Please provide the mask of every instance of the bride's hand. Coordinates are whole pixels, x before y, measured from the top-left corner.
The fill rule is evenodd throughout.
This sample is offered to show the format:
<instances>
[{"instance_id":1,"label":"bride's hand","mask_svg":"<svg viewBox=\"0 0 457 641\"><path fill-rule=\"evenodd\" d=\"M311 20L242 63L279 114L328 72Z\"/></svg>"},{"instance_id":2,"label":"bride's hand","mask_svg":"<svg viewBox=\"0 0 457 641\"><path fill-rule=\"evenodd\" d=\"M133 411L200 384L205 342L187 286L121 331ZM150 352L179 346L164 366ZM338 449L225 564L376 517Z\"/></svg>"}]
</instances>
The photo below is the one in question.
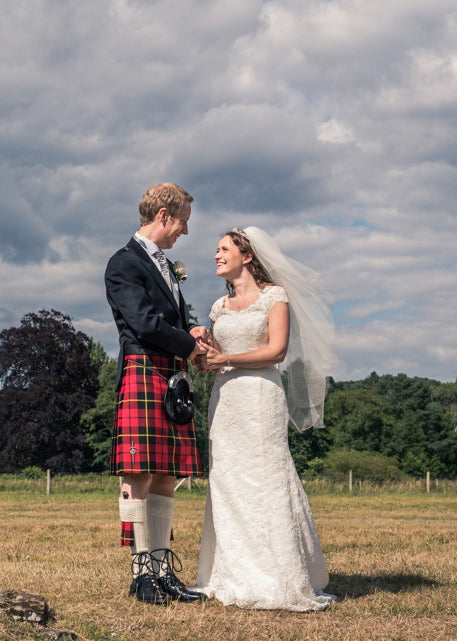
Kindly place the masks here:
<instances>
[{"instance_id":1,"label":"bride's hand","mask_svg":"<svg viewBox=\"0 0 457 641\"><path fill-rule=\"evenodd\" d=\"M206 344L201 345L206 351L206 369L211 370L217 370L227 364L227 360L225 356L217 349L211 346Z\"/></svg>"}]
</instances>

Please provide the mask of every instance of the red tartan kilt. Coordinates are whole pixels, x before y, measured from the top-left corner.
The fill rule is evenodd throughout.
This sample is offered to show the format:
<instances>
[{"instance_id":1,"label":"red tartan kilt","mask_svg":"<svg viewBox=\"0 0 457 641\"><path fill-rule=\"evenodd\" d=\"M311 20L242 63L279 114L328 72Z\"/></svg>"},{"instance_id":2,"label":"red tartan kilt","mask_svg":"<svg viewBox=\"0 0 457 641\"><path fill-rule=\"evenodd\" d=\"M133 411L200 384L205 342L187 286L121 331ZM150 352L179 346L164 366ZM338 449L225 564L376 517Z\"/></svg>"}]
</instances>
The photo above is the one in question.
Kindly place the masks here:
<instances>
[{"instance_id":1,"label":"red tartan kilt","mask_svg":"<svg viewBox=\"0 0 457 641\"><path fill-rule=\"evenodd\" d=\"M179 370L187 370L187 361L157 355L152 357L141 355L125 355L122 383L117 395L110 462L110 474L115 475L142 474L148 473L178 476L202 476L203 472L193 421L185 425L179 425L172 423L165 413L163 400L168 383L157 372L168 379Z\"/></svg>"}]
</instances>

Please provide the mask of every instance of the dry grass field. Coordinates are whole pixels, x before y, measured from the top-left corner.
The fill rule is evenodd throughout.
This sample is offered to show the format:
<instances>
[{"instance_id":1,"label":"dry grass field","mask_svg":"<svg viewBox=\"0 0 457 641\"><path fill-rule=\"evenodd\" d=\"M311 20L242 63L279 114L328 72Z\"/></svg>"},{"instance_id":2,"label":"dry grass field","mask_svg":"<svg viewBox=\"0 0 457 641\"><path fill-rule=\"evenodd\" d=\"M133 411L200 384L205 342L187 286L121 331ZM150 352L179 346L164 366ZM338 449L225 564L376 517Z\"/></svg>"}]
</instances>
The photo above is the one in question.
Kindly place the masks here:
<instances>
[{"instance_id":1,"label":"dry grass field","mask_svg":"<svg viewBox=\"0 0 457 641\"><path fill-rule=\"evenodd\" d=\"M168 608L144 605L126 595L129 581L129 553L120 547L115 487L111 492L69 492L47 496L37 492L4 491L0 495L0 511L3 531L0 543L0 591L15 589L46 596L54 611L55 619L51 627L75 630L80 639L94 641L291 641L297 640L342 641L457 641L457 495L379 493L375 496L314 495L311 501L331 576L329 590L340 599L324 613L294 613L283 611L251 611L225 607L214 601L201 604L174 604ZM174 547L184 562L183 580L192 584L195 578L204 504L203 493L178 490ZM40 628L29 624L15 624L0 615L0 640L7 641L40 639Z\"/></svg>"}]
</instances>

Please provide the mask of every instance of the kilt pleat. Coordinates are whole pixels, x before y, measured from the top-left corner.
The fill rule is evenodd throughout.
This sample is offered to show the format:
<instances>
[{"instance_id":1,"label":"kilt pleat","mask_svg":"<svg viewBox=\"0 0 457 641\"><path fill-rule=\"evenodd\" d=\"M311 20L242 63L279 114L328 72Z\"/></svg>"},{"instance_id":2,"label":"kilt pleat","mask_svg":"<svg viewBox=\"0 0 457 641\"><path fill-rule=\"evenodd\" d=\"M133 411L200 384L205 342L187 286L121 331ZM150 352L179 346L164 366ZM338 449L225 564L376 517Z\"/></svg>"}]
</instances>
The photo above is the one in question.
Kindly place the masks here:
<instances>
[{"instance_id":1,"label":"kilt pleat","mask_svg":"<svg viewBox=\"0 0 457 641\"><path fill-rule=\"evenodd\" d=\"M165 414L163 401L167 385L167 380L176 372L187 369L187 362L170 357L156 355L152 357L142 354L125 356L122 381L116 401L110 462L110 474L115 475L140 474L149 473L176 476L203 476L203 471L193 421L185 425L173 424Z\"/></svg>"}]
</instances>

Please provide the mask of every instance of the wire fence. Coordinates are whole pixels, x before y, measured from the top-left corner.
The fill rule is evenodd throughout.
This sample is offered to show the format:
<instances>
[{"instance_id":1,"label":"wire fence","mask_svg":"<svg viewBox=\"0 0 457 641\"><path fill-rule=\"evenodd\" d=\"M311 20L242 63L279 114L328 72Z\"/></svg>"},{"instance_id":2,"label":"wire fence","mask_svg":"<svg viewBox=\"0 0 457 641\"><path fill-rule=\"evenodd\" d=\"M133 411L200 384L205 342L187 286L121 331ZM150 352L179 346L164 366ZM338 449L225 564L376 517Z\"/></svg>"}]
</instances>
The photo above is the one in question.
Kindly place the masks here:
<instances>
[{"instance_id":1,"label":"wire fence","mask_svg":"<svg viewBox=\"0 0 457 641\"><path fill-rule=\"evenodd\" d=\"M422 478L408 477L402 480L380 482L364 479L358 479L350 472L344 480L339 480L323 477L302 480L306 493L310 495L324 495L369 496L385 494L433 494L457 496L457 480L439 479L430 479L429 472ZM0 492L11 492L49 494L55 495L72 493L93 494L108 494L117 495L122 479L105 474L52 475L50 471L38 478L25 478L19 474L0 474ZM205 494L207 485L207 479L190 478L184 479L179 479L176 484L176 491L183 494L193 492Z\"/></svg>"},{"instance_id":2,"label":"wire fence","mask_svg":"<svg viewBox=\"0 0 457 641\"><path fill-rule=\"evenodd\" d=\"M439 479L433 479L431 482L429 474L422 478L407 477L406 479L382 482L364 479L358 479L348 474L347 479L343 481L320 477L303 481L304 489L308 495L334 494L352 496L372 496L386 494L409 494L414 495L433 494L457 496L457 480Z\"/></svg>"}]
</instances>

